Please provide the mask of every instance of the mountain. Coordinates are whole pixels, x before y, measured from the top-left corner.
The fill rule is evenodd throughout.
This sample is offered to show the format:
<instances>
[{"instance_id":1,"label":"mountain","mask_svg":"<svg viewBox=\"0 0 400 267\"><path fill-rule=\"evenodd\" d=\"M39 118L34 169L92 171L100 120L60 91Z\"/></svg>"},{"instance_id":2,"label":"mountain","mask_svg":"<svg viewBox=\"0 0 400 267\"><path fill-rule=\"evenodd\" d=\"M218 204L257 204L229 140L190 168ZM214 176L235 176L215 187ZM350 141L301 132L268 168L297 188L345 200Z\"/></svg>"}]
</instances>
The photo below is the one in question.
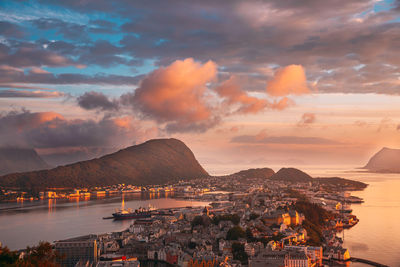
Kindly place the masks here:
<instances>
[{"instance_id":1,"label":"mountain","mask_svg":"<svg viewBox=\"0 0 400 267\"><path fill-rule=\"evenodd\" d=\"M22 148L0 148L0 175L18 172L22 172L31 171L50 168L50 166L38 155L34 149Z\"/></svg>"},{"instance_id":2,"label":"mountain","mask_svg":"<svg viewBox=\"0 0 400 267\"><path fill-rule=\"evenodd\" d=\"M400 149L396 149L386 148L387 147L383 148L372 157L364 168L374 172L400 173Z\"/></svg>"},{"instance_id":3,"label":"mountain","mask_svg":"<svg viewBox=\"0 0 400 267\"><path fill-rule=\"evenodd\" d=\"M298 169L292 168L281 168L278 172L271 176L271 180L283 181L290 182L311 182L313 178L304 172Z\"/></svg>"},{"instance_id":4,"label":"mountain","mask_svg":"<svg viewBox=\"0 0 400 267\"><path fill-rule=\"evenodd\" d=\"M13 186L23 188L29 188L66 187L70 188L109 185L123 183L136 185L161 184L182 179L190 179L209 176L208 174L197 161L192 152L182 141L175 139L154 139L139 145L132 146L114 153L99 158L59 167L49 170L12 174L0 177L0 185L7 186Z\"/></svg>"},{"instance_id":5,"label":"mountain","mask_svg":"<svg viewBox=\"0 0 400 267\"><path fill-rule=\"evenodd\" d=\"M269 168L252 168L254 169L243 170L233 174L230 175L233 176L240 176L246 179L249 178L261 178L268 179L276 173L271 169Z\"/></svg>"},{"instance_id":6,"label":"mountain","mask_svg":"<svg viewBox=\"0 0 400 267\"><path fill-rule=\"evenodd\" d=\"M57 153L45 154L39 156L43 159L48 163L53 166L58 166L69 165L77 162L90 160L118 151L118 148L100 148L94 147L92 148L86 148L82 150L73 151L67 152L63 151L62 153Z\"/></svg>"}]
</instances>

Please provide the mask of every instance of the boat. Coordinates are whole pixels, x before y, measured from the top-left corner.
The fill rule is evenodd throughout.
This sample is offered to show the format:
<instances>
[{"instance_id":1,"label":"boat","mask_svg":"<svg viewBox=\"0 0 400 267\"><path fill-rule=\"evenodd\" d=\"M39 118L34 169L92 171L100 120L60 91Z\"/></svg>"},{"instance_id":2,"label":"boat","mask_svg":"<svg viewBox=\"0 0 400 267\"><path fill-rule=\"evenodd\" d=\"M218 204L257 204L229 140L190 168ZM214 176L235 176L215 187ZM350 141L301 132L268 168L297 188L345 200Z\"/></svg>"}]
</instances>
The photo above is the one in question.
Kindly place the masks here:
<instances>
[{"instance_id":1,"label":"boat","mask_svg":"<svg viewBox=\"0 0 400 267\"><path fill-rule=\"evenodd\" d=\"M132 219L147 218L151 217L152 213L150 210L142 208L140 208L133 211L132 209L121 209L112 214L114 218L114 219L119 220L128 219Z\"/></svg>"},{"instance_id":2,"label":"boat","mask_svg":"<svg viewBox=\"0 0 400 267\"><path fill-rule=\"evenodd\" d=\"M117 210L112 215L115 220L134 219L149 218L151 217L153 212L156 209L150 205L146 208L141 208L133 210L129 208L130 209L125 209L124 206L124 200L123 200L121 209Z\"/></svg>"}]
</instances>

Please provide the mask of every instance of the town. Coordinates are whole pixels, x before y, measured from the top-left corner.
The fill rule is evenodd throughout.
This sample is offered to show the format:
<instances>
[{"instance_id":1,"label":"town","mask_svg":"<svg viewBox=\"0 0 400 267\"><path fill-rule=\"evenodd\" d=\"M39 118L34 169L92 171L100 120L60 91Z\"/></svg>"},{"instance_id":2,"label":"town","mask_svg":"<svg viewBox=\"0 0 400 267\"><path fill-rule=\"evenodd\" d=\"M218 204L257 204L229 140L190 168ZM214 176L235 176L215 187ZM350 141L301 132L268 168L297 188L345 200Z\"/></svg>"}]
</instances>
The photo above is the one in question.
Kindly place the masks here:
<instances>
[{"instance_id":1,"label":"town","mask_svg":"<svg viewBox=\"0 0 400 267\"><path fill-rule=\"evenodd\" d=\"M206 203L201 207L190 207L154 210L150 217L133 219L130 226L123 231L95 235L93 234L54 242L54 249L60 255L65 255L59 261L62 266L228 266L323 266L323 264L346 264L350 259L350 252L344 247L340 232L357 224L358 220L349 207L348 203L361 203L362 199L352 196L349 191L358 190L352 185L338 187L337 183L315 182L301 183L293 183L285 181L274 181L258 178L236 177L213 177L198 179L194 181L180 181L174 184L150 187L138 187L127 185L119 185L89 189L76 189L71 193L58 193L52 190L40 193L41 198L73 197L84 198L96 191L96 196L107 195L115 193L128 194L142 193L153 194L167 194L171 192L174 198L193 199Z\"/></svg>"}]
</instances>

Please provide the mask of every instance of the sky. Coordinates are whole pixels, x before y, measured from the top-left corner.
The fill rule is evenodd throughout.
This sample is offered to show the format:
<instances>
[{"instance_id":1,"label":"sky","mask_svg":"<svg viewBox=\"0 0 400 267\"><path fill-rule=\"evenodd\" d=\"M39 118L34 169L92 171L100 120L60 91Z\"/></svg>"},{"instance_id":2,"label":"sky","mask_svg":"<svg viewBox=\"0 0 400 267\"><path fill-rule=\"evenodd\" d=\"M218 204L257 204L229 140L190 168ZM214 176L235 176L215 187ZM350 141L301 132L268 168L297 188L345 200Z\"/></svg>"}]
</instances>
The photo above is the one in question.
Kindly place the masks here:
<instances>
[{"instance_id":1,"label":"sky","mask_svg":"<svg viewBox=\"0 0 400 267\"><path fill-rule=\"evenodd\" d=\"M285 166L330 164L364 165L370 156L383 147L400 148L400 0L266 1L186 1L164 0L149 1L69 0L52 1L46 0L24 1L0 1L0 146L32 147L52 164L61 164L98 156L154 138L177 138L185 142L204 166L218 165Z\"/></svg>"}]
</instances>

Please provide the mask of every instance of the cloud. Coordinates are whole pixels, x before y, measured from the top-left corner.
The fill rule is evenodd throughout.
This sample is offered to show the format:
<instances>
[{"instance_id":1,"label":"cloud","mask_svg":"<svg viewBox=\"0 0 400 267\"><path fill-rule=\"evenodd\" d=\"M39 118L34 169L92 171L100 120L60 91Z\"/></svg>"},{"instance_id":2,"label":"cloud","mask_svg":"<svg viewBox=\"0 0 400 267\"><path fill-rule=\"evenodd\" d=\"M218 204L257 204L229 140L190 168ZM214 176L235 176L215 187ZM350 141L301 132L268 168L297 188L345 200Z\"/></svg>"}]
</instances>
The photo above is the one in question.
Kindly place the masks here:
<instances>
[{"instance_id":1,"label":"cloud","mask_svg":"<svg viewBox=\"0 0 400 267\"><path fill-rule=\"evenodd\" d=\"M37 29L44 30L56 30L58 35L62 35L65 39L66 38L73 40L89 40L88 33L88 27L85 25L74 23L66 22L60 19L50 18L38 18L40 19L31 20L31 22Z\"/></svg>"},{"instance_id":2,"label":"cloud","mask_svg":"<svg viewBox=\"0 0 400 267\"><path fill-rule=\"evenodd\" d=\"M229 79L221 84L215 89L219 96L225 99L225 103L234 106L238 106L234 113L257 113L265 109L268 105L267 100L255 97L249 96L246 92L242 91L240 87L239 82L235 76L231 76Z\"/></svg>"},{"instance_id":3,"label":"cloud","mask_svg":"<svg viewBox=\"0 0 400 267\"><path fill-rule=\"evenodd\" d=\"M316 115L313 113L304 113L301 118L299 122L296 124L300 127L308 126L309 125L314 123L316 119Z\"/></svg>"},{"instance_id":4,"label":"cloud","mask_svg":"<svg viewBox=\"0 0 400 267\"><path fill-rule=\"evenodd\" d=\"M65 94L57 91L47 91L37 90L33 91L27 90L0 90L0 98L48 98L61 97Z\"/></svg>"},{"instance_id":5,"label":"cloud","mask_svg":"<svg viewBox=\"0 0 400 267\"><path fill-rule=\"evenodd\" d=\"M77 102L79 106L83 108L88 110L92 110L97 109L105 111L108 110L118 110L119 106L117 100L111 101L107 96L102 93L91 91L92 92L87 92L77 98Z\"/></svg>"},{"instance_id":6,"label":"cloud","mask_svg":"<svg viewBox=\"0 0 400 267\"><path fill-rule=\"evenodd\" d=\"M21 27L18 26L18 25L5 21L0 21L0 35L6 36L9 37L23 37L25 34Z\"/></svg>"},{"instance_id":7,"label":"cloud","mask_svg":"<svg viewBox=\"0 0 400 267\"><path fill-rule=\"evenodd\" d=\"M9 54L0 57L0 64L8 65L15 67L34 67L47 66L54 67L67 66L78 65L66 57L63 56L48 50L40 49L30 44L26 44L18 48L15 52L11 52L11 50Z\"/></svg>"},{"instance_id":8,"label":"cloud","mask_svg":"<svg viewBox=\"0 0 400 267\"><path fill-rule=\"evenodd\" d=\"M354 122L354 125L358 127L367 127L368 125L369 124L365 121L361 120L358 120Z\"/></svg>"},{"instance_id":9,"label":"cloud","mask_svg":"<svg viewBox=\"0 0 400 267\"><path fill-rule=\"evenodd\" d=\"M37 67L31 67L29 71L30 73L35 74L46 74L51 73L41 68Z\"/></svg>"},{"instance_id":10,"label":"cloud","mask_svg":"<svg viewBox=\"0 0 400 267\"><path fill-rule=\"evenodd\" d=\"M377 132L380 132L385 130L386 129L390 128L394 126L394 123L392 119L390 118L382 118L378 126Z\"/></svg>"},{"instance_id":11,"label":"cloud","mask_svg":"<svg viewBox=\"0 0 400 267\"><path fill-rule=\"evenodd\" d=\"M141 81L139 86L134 93L130 93L122 96L122 102L131 105L147 117L151 118L161 123L167 123L166 128L169 131L203 131L207 128L213 126L219 120L214 117L212 108L207 101L207 84L216 78L217 68L216 64L211 61L202 64L193 60L192 57L184 60L178 60L166 67L162 67L150 73Z\"/></svg>"},{"instance_id":12,"label":"cloud","mask_svg":"<svg viewBox=\"0 0 400 267\"><path fill-rule=\"evenodd\" d=\"M283 68L278 69L275 73L273 78L268 82L267 89L267 93L273 96L299 95L312 93L308 87L304 69L301 65L290 65Z\"/></svg>"},{"instance_id":13,"label":"cloud","mask_svg":"<svg viewBox=\"0 0 400 267\"><path fill-rule=\"evenodd\" d=\"M0 88L10 88L23 89L27 89L44 90L53 90L45 87L43 87L27 85L11 84L0 84Z\"/></svg>"},{"instance_id":14,"label":"cloud","mask_svg":"<svg viewBox=\"0 0 400 267\"><path fill-rule=\"evenodd\" d=\"M400 124L396 126L398 127L396 128L398 132L399 130L400 132Z\"/></svg>"},{"instance_id":15,"label":"cloud","mask_svg":"<svg viewBox=\"0 0 400 267\"><path fill-rule=\"evenodd\" d=\"M341 143L329 139L317 137L312 137L290 136L266 136L264 132L263 134L253 135L246 135L236 136L231 139L232 143L255 144L278 144L299 145L337 145Z\"/></svg>"},{"instance_id":16,"label":"cloud","mask_svg":"<svg viewBox=\"0 0 400 267\"><path fill-rule=\"evenodd\" d=\"M93 75L88 75L76 73L64 73L60 74L46 73L25 73L23 69L16 68L11 66L4 65L0 65L0 83L6 84L4 83L32 84L49 84L56 85L60 84L64 85L73 84L99 84L104 85L104 84L117 86L120 85L134 85L138 83L143 76L143 75L132 76L107 74L102 73Z\"/></svg>"},{"instance_id":17,"label":"cloud","mask_svg":"<svg viewBox=\"0 0 400 267\"><path fill-rule=\"evenodd\" d=\"M37 148L55 148L78 147L124 147L133 143L142 137L144 131L132 117L105 117L97 121L88 119L84 120L78 119L68 120L61 115L53 112L40 112L32 113L25 110L5 113L0 116L0 145L5 146L21 146Z\"/></svg>"},{"instance_id":18,"label":"cloud","mask_svg":"<svg viewBox=\"0 0 400 267\"><path fill-rule=\"evenodd\" d=\"M102 68L95 68L99 75L108 71L103 68L119 65L132 66L152 61L157 66L168 65L176 60L195 56L198 60L205 62L210 59L220 66L220 71L232 70L230 74L248 76L244 89L254 91L265 91L265 81L271 79L271 73L265 69L271 70L278 66L287 66L295 63L307 70L307 78L310 84L317 83L319 92L345 92L399 94L398 73L396 69L400 61L398 50L400 29L396 20L399 9L388 3L373 1L350 0L345 3L338 0L323 2L308 0L306 4L295 1L230 1L228 10L225 3L217 1L188 2L178 8L174 5L175 1L155 1L151 4L135 3L124 1L111 4L106 0L92 1L62 1L55 4L46 0L38 0L42 3L39 8L19 10L11 8L9 14L3 14L6 21L2 29L12 35L17 31L9 30L9 21L16 21L23 32L36 32L40 39L31 41L29 35L17 37L6 35L0 42L9 46L6 54L12 54L23 47L33 47L38 53L51 52L78 65L101 66ZM90 20L83 15L97 10L109 14L101 20ZM48 60L41 58L27 63L38 67ZM23 61L18 55L18 60L9 61L21 66ZM375 13L375 5L386 6ZM55 66L59 66L61 62L46 62ZM17 78L10 82L26 82ZM61 17L58 10L65 10ZM395 66L391 70L384 66ZM0 55L5 52L0 47ZM47 15L41 18L44 10ZM360 65L366 66L359 70ZM54 82L60 82L57 78Z\"/></svg>"},{"instance_id":19,"label":"cloud","mask_svg":"<svg viewBox=\"0 0 400 267\"><path fill-rule=\"evenodd\" d=\"M275 100L271 103L269 104L270 108L278 110L283 110L291 106L295 105L295 102L289 98L288 97L284 97L279 100Z\"/></svg>"}]
</instances>

